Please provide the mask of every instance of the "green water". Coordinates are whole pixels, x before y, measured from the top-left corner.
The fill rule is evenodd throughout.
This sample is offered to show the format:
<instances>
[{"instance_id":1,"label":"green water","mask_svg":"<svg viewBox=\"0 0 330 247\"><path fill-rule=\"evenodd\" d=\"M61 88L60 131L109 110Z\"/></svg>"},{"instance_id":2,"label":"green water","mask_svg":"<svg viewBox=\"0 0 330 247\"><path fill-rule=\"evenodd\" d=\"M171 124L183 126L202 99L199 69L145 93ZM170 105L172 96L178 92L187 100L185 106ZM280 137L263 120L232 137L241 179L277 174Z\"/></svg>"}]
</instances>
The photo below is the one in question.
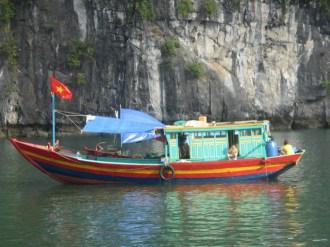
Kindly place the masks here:
<instances>
[{"instance_id":1,"label":"green water","mask_svg":"<svg viewBox=\"0 0 330 247\"><path fill-rule=\"evenodd\" d=\"M7 140L0 140L0 246L144 246L330 246L330 130L307 130L303 131L279 132L274 133L277 142L281 143L285 137L307 151L300 164L283 175L275 182L250 183L177 186L80 186L59 184L38 171L21 158ZM62 139L63 144L81 146L86 140L69 137ZM34 139L39 142L46 141L41 139Z\"/></svg>"}]
</instances>

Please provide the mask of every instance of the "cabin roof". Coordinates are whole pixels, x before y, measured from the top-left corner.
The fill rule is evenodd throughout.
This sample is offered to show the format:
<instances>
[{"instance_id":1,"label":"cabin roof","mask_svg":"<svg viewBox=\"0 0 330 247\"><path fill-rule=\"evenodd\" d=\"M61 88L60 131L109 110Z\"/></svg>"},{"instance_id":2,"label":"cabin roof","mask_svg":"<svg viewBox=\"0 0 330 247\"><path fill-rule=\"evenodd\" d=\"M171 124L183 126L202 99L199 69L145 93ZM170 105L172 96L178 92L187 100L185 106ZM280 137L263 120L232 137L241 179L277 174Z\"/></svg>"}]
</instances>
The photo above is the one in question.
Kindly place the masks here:
<instances>
[{"instance_id":1,"label":"cabin roof","mask_svg":"<svg viewBox=\"0 0 330 247\"><path fill-rule=\"evenodd\" d=\"M261 127L269 124L269 121L267 120L260 121L256 120L243 121L221 122L213 122L209 123L200 121L193 120L185 122L186 123L182 125L166 125L164 129L166 133L167 132L174 132L195 131L204 131L225 130L229 130L246 128Z\"/></svg>"}]
</instances>

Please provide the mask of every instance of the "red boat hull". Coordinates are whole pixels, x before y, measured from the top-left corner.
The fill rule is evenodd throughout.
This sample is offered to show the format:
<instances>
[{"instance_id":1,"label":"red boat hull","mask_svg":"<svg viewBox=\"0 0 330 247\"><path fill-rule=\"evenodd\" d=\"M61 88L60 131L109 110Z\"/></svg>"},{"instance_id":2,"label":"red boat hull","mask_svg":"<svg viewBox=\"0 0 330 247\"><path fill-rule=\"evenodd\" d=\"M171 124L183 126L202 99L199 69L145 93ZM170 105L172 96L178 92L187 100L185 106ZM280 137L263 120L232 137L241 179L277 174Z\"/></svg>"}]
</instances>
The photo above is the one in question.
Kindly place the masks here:
<instances>
[{"instance_id":1,"label":"red boat hull","mask_svg":"<svg viewBox=\"0 0 330 247\"><path fill-rule=\"evenodd\" d=\"M169 164L169 168L164 169L164 165L159 159L127 158L105 158L94 160L68 152L56 151L47 146L38 145L12 139L12 143L23 156L28 161L37 168L49 176L63 183L86 184L121 183L144 184L154 184L167 182L174 183L198 183L221 182L234 182L272 178L276 177L290 168L296 165L304 153L299 153L291 155L266 158L255 158L232 160L210 161L204 162L198 161L180 161Z\"/></svg>"}]
</instances>

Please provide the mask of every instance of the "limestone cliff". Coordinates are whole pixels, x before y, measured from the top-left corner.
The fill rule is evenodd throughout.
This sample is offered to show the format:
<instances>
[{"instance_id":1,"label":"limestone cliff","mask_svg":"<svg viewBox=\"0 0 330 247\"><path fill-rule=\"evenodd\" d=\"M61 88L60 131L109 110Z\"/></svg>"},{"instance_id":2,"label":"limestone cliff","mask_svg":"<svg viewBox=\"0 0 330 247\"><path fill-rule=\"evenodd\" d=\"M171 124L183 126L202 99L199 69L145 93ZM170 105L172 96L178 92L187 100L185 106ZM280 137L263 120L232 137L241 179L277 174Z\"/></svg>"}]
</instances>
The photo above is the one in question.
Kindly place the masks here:
<instances>
[{"instance_id":1,"label":"limestone cliff","mask_svg":"<svg viewBox=\"0 0 330 247\"><path fill-rule=\"evenodd\" d=\"M7 24L2 24L0 44L4 44L6 37L12 35L17 53L15 66L11 66L8 53L0 51L0 122L3 128L9 125L45 126L50 124L50 91L47 77L55 71L56 76L71 88L74 96L71 102L59 102L58 108L75 112L112 115L119 106L135 108L148 112L164 121L195 118L201 114L212 120L270 119L277 127L314 127L327 126L330 120L330 106L326 89L321 85L321 81L329 79L329 38L330 32L327 14L318 1L250 0L235 1L223 0L213 1L215 8L206 11L203 0L194 0L186 13L180 7L183 0L114 0L110 1L100 0L39 0L20 1L12 1L15 13ZM175 44L169 51L165 47L171 42Z\"/></svg>"}]
</instances>

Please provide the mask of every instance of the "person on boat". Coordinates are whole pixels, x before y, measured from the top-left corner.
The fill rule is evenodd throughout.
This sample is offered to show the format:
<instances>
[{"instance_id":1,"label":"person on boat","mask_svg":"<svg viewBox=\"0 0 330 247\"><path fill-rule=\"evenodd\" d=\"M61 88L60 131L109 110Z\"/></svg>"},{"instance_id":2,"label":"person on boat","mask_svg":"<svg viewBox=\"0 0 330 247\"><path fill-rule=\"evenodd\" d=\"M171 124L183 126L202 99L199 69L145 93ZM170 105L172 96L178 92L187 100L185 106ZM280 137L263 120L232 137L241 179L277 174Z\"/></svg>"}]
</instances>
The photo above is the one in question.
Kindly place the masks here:
<instances>
[{"instance_id":1,"label":"person on boat","mask_svg":"<svg viewBox=\"0 0 330 247\"><path fill-rule=\"evenodd\" d=\"M60 149L60 143L59 139L57 139L53 148L54 151L59 151Z\"/></svg>"},{"instance_id":2,"label":"person on boat","mask_svg":"<svg viewBox=\"0 0 330 247\"><path fill-rule=\"evenodd\" d=\"M267 143L266 142L266 147L267 157L271 157L278 156L280 151L280 148L275 141L273 136L269 136L269 139Z\"/></svg>"},{"instance_id":3,"label":"person on boat","mask_svg":"<svg viewBox=\"0 0 330 247\"><path fill-rule=\"evenodd\" d=\"M228 159L233 160L237 160L238 152L237 145L235 144L233 145L229 148L227 156L228 156Z\"/></svg>"},{"instance_id":4,"label":"person on boat","mask_svg":"<svg viewBox=\"0 0 330 247\"><path fill-rule=\"evenodd\" d=\"M281 154L284 155L289 155L294 154L294 152L293 148L291 144L289 144L288 140L285 139L283 145L281 149Z\"/></svg>"},{"instance_id":5,"label":"person on boat","mask_svg":"<svg viewBox=\"0 0 330 247\"><path fill-rule=\"evenodd\" d=\"M104 149L103 144L107 143L105 142L101 142L96 144L96 149L95 147L96 151L103 151Z\"/></svg>"},{"instance_id":6,"label":"person on boat","mask_svg":"<svg viewBox=\"0 0 330 247\"><path fill-rule=\"evenodd\" d=\"M179 136L179 155L180 159L189 159L190 157L190 147L188 143L187 144L187 139L185 135L184 134Z\"/></svg>"}]
</instances>

